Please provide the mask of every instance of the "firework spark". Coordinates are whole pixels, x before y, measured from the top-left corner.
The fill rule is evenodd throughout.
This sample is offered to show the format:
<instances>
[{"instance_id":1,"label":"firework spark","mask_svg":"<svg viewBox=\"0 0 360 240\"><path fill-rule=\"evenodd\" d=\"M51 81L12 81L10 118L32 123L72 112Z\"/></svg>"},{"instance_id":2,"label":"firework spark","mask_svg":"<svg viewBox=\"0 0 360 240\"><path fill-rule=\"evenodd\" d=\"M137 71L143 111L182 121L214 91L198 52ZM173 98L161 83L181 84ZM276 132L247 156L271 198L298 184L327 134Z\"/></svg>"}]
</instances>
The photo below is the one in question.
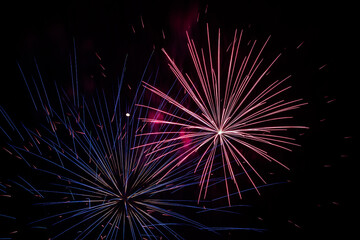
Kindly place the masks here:
<instances>
[{"instance_id":1,"label":"firework spark","mask_svg":"<svg viewBox=\"0 0 360 240\"><path fill-rule=\"evenodd\" d=\"M289 145L297 145L292 138L285 136L281 133L292 128L307 128L302 126L283 124L292 116L286 115L290 110L294 110L305 104L301 99L291 100L279 99L290 86L283 87L283 84L290 76L274 81L268 78L270 70L282 54L276 56L265 66L262 53L269 41L270 37L257 49L257 40L243 44L243 31L235 31L233 39L228 49L231 49L228 63L222 54L219 29L217 39L217 47L214 54L210 39L209 27L207 24L207 43L208 53L202 48L198 50L193 39L187 34L187 44L196 73L197 81L189 75L182 72L166 51L162 49L168 60L169 67L192 101L192 105L188 106L144 81L144 87L165 100L182 113L182 115L174 114L164 108L159 107L157 111L168 118L162 120L149 117L141 118L145 123L154 123L171 126L180 130L140 133L136 136L153 136L166 134L173 135L167 139L152 142L137 146L138 148L145 147L151 152L158 152L158 144L167 144L163 149L171 146L173 150L164 154L168 155L176 152L180 152L177 157L172 160L162 169L166 171L165 176L183 164L192 155L196 152L200 152L200 158L194 170L203 169L199 183L200 187L199 200L201 196L206 197L210 177L213 170L216 153L220 150L227 195L230 206L228 176L232 180L241 199L241 193L234 169L240 167L258 193L257 185L250 174L250 171L263 182L267 183L252 164L251 159L240 149L248 149L265 159L276 163L288 169L285 165L270 155L264 148L258 145L269 145L290 151ZM185 144L179 144L184 139L191 139ZM138 104L140 106L150 109L157 109L152 107ZM244 47L248 50L238 51ZM227 69L222 70L227 63Z\"/></svg>"}]
</instances>

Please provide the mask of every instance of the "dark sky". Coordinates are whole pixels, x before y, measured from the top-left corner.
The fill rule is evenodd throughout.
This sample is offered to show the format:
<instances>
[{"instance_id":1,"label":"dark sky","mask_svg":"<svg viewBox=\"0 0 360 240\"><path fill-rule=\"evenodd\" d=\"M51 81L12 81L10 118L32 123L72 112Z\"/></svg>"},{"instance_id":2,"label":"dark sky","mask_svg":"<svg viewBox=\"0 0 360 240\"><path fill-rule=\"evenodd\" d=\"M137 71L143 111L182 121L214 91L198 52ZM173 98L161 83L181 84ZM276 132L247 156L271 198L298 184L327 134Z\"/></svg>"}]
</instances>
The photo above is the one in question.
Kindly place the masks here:
<instances>
[{"instance_id":1,"label":"dark sky","mask_svg":"<svg viewBox=\"0 0 360 240\"><path fill-rule=\"evenodd\" d=\"M352 173L354 166L354 145L357 102L355 86L357 79L353 69L356 62L356 52L354 37L357 30L353 14L355 7L345 2L326 1L217 1L213 3L209 1L98 1L80 1L16 2L12 8L12 18L3 23L10 33L3 36L10 40L10 46L2 46L11 52L6 60L9 67L1 82L1 105L20 119L26 118L31 112L28 108L29 100L17 63L27 72L34 71L34 56L38 62L45 79L60 82L65 88L70 84L66 79L69 61L69 54L73 54L73 43L75 42L78 59L80 81L88 82L91 76L101 73L95 54L101 56L102 65L106 68L107 81L94 81L86 91L91 92L94 87L109 87L121 72L125 55L129 53L128 72L139 75L137 68L143 69L151 52L155 48L155 59L165 66L165 60L159 50L164 46L180 63L186 60L185 30L195 35L197 30L204 31L206 21L215 29L221 27L223 36L233 37L234 28L245 29L256 38L264 39L271 34L273 53L284 51L284 56L279 65L288 74L293 74L292 85L297 89L294 95L303 97L310 104L299 112L299 121L311 128L298 139L302 146L289 155L292 159L288 160L291 170L283 180L290 180L290 184L265 190L262 196L250 196L245 202L254 204L254 210L249 215L260 217L268 231L259 235L235 231L222 239L266 239L270 237L289 239L318 236L322 239L331 239L338 233L344 240L350 229L349 224L353 221L348 201L356 189ZM3 180L18 175L12 163L7 165L0 171ZM199 234L188 239L203 239ZM244 219L233 220L243 223ZM228 218L229 223L237 224Z\"/></svg>"}]
</instances>

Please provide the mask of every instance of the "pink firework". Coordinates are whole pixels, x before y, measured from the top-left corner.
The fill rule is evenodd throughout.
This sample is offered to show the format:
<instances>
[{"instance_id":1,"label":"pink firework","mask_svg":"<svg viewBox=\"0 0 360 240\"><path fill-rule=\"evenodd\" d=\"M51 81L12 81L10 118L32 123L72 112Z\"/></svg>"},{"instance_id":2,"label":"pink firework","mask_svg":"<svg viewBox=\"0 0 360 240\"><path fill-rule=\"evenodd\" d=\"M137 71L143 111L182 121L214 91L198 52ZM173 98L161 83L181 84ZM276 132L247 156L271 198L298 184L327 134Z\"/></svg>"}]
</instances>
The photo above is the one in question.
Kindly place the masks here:
<instances>
[{"instance_id":1,"label":"pink firework","mask_svg":"<svg viewBox=\"0 0 360 240\"><path fill-rule=\"evenodd\" d=\"M218 32L216 53L212 53L209 29L207 24L207 55L202 47L199 51L196 47L193 39L186 33L188 41L187 45L196 71L196 82L187 74L182 72L166 51L162 49L169 61L168 65L190 98L193 103L188 106L151 85L144 82L146 88L163 99L177 109L177 113L166 111L162 106L158 109L148 106L142 105L168 117L161 120L152 117L142 118L143 121L173 127L168 130L145 133L140 135L159 135L168 134L169 138L160 142L155 140L139 147L148 147L150 153L159 152L165 148L173 148L165 154L179 153L162 171L167 171L167 174L186 161L195 151L200 157L194 172L201 170L199 199L206 196L211 174L214 169L214 162L218 159L216 155L220 154L229 206L230 201L228 181L232 180L241 199L241 192L234 168L242 170L258 193L259 191L253 177L258 177L262 182L267 183L254 167L249 157L241 150L246 148L269 161L275 162L287 169L289 168L273 157L260 146L267 145L291 151L289 145L297 145L292 138L283 135L282 133L291 128L305 128L307 127L284 124L291 116L287 115L290 110L294 110L305 104L301 99L289 101L281 98L290 87L282 85L290 76L274 81L268 78L270 70L281 55L281 53L276 56L265 67L261 55L270 38L270 36L257 50L257 40L243 44L243 32L235 30L233 41L227 50L230 51L229 58L225 62L220 45L220 28ZM239 54L239 47L244 45L247 49L245 54ZM227 63L227 67L223 74L222 69ZM250 176L251 171L254 176ZM177 128L181 130L173 130Z\"/></svg>"}]
</instances>

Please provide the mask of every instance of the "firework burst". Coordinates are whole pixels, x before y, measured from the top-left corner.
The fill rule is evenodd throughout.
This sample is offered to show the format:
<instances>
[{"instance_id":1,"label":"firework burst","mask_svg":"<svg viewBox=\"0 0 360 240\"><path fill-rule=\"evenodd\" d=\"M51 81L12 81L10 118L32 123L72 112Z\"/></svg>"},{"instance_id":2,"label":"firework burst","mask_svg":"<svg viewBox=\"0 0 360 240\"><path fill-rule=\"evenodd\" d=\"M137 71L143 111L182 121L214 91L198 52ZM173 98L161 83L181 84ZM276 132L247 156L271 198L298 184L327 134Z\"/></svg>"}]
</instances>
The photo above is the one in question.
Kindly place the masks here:
<instances>
[{"instance_id":1,"label":"firework burst","mask_svg":"<svg viewBox=\"0 0 360 240\"><path fill-rule=\"evenodd\" d=\"M174 199L172 193L194 183L194 175L188 170L194 166L186 166L179 168L170 175L165 176L157 174L175 157L163 158L159 161L152 161L156 156L141 148L132 149L133 146L146 144L151 136L135 139L135 134L140 133L146 128L152 130L152 125L138 121L136 116L147 110L135 106L134 101L141 102L145 91L138 88L132 93L133 99L129 104L120 104L121 87L125 73L125 66L114 97L109 99L103 91L90 101L78 95L78 82L76 76L72 76L73 95L69 97L65 92L61 95L58 86L56 90L58 102L51 102L36 64L40 82L33 81L31 85L23 75L35 108L46 118L46 125L33 129L24 125L18 129L4 109L0 108L2 114L17 137L12 137L2 128L6 136L11 140L5 150L23 160L37 172L36 177L45 174L47 181L40 183L42 189L37 190L31 187L42 198L37 205L45 206L49 209L52 205L54 213L31 223L32 225L50 223L53 228L62 228L52 239L68 236L74 239L94 238L101 239L137 238L152 239L170 238L182 239L174 229L176 225L185 224L203 230L213 230L179 213L177 209L203 209L190 203L191 201ZM167 156L165 147L161 152L162 156ZM15 138L23 143L16 145ZM45 182L50 181L50 188ZM30 89L36 89L36 94ZM59 106L59 112L54 109Z\"/></svg>"},{"instance_id":2,"label":"firework burst","mask_svg":"<svg viewBox=\"0 0 360 240\"><path fill-rule=\"evenodd\" d=\"M274 162L286 168L289 168L273 157L261 145L268 145L290 151L289 145L297 145L292 138L282 135L284 131L293 128L305 128L307 127L284 124L290 117L287 113L305 104L301 99L291 100L279 99L290 86L283 87L283 84L290 76L274 81L268 78L269 71L282 54L276 56L266 65L262 56L263 51L268 43L270 36L259 48L257 41L244 43L243 36L243 31L235 31L233 39L228 49L230 53L227 61L222 54L220 28L218 32L216 50L214 54L208 24L207 27L207 52L202 48L198 50L193 39L187 34L187 44L196 73L196 81L189 75L182 72L166 51L162 49L168 60L169 67L193 103L186 105L150 84L144 81L144 87L165 100L181 112L181 116L165 109L160 107L158 111L168 118L162 120L149 117L142 118L143 122L171 125L172 129L179 128L180 130L140 133L136 136L173 134L173 136L164 141L160 140L138 146L147 148L151 152L156 152L159 143L165 143L174 148L170 153L179 152L178 156L169 162L162 170L166 170L165 176L183 164L191 156L197 152L201 154L194 171L201 169L202 173L199 183L200 187L199 200L201 196L206 197L210 177L214 167L214 162L217 151L220 151L228 201L230 206L228 176L232 180L241 199L241 193L234 169L239 167L246 175L255 189L259 192L253 179L255 175L266 184L264 178L258 173L250 159L241 149L248 149L264 159ZM185 139L191 139L185 144L179 144ZM156 108L141 105L150 109ZM247 49L239 51L243 48Z\"/></svg>"}]
</instances>

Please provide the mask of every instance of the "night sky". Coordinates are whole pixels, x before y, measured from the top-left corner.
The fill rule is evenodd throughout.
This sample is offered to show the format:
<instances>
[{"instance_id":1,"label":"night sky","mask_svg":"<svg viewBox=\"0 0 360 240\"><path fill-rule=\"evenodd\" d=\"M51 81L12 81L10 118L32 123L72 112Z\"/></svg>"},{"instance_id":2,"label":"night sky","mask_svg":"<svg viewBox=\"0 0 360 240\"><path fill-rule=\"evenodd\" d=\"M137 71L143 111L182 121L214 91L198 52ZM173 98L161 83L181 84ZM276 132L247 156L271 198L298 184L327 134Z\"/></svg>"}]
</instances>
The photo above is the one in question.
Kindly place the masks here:
<instances>
[{"instance_id":1,"label":"night sky","mask_svg":"<svg viewBox=\"0 0 360 240\"><path fill-rule=\"evenodd\" d=\"M253 192L246 193L243 200L238 200L238 204L252 204L251 208L244 210L242 215L231 215L218 219L196 219L205 224L213 225L220 222L239 227L250 226L265 228L265 232L237 231L222 232L219 236L179 229L186 239L268 239L273 236L279 239L290 239L316 237L320 239L332 239L339 235L345 240L352 234L353 210L349 202L357 193L354 150L357 102L356 77L353 65L357 60L354 41L356 30L353 12L354 6L334 1L239 1L92 1L78 1L18 2L11 7L12 17L4 24L10 33L2 36L10 40L10 46L2 46L10 52L1 82L0 104L15 120L35 126L38 118L33 110L28 93L17 64L29 75L35 72L34 57L38 64L44 80L48 84L55 81L65 89L70 89L69 70L69 55L74 53L75 42L80 85L85 95L91 96L96 89L111 89L122 70L125 55L128 54L127 73L133 77L126 82L132 86L137 84L148 59L154 49L154 68L159 66L160 74L158 86L165 90L172 84L173 78L161 49L165 48L182 68L190 67L186 43L185 30L198 39L208 23L214 34L220 26L224 38L232 38L235 29L244 29L247 35L263 41L271 34L271 40L267 52L270 56L282 52L283 56L275 68L275 73L284 76L291 74L292 95L302 97L309 104L295 112L296 122L309 127L306 131L296 131L294 135L301 147L295 147L291 153L281 153L281 158L292 170L287 171L279 167L261 170L272 181L284 181L285 183L262 189L260 196ZM11 188L11 200L0 196L0 214L14 216L17 220L0 219L0 237L9 237L13 239L47 239L54 235L49 229L33 229L26 225L34 216L33 197L27 193ZM20 176L30 176L25 164L1 149L0 183L8 183ZM1 146L6 145L6 138L2 135Z\"/></svg>"}]
</instances>

